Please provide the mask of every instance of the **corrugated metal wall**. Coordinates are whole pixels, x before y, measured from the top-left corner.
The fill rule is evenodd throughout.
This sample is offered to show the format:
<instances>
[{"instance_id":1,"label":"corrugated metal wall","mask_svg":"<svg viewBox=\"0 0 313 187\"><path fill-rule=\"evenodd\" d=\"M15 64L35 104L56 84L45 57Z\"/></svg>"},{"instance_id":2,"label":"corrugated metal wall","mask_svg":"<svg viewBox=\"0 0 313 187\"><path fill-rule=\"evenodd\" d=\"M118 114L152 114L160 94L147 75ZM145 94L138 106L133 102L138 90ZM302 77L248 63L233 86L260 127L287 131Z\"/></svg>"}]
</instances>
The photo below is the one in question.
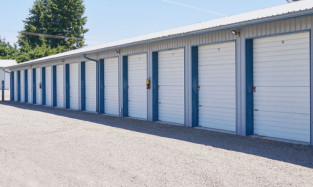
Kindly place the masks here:
<instances>
[{"instance_id":1,"label":"corrugated metal wall","mask_svg":"<svg viewBox=\"0 0 313 187\"><path fill-rule=\"evenodd\" d=\"M246 75L245 68L245 42L247 38L253 38L257 37L275 35L293 32L308 30L312 29L313 16L309 16L305 17L295 18L280 21L255 25L243 28L240 29L240 37L237 37L231 34L231 29L238 29L236 28L232 28L228 30L217 32L191 36L182 38L173 39L147 44L123 48L119 49L121 54L117 54L114 50L106 51L88 56L97 59L119 57L119 101L120 111L123 105L122 74L122 56L143 53L148 53L148 60L147 64L148 68L147 76L152 78L152 52L181 48L185 48L185 126L192 126L192 95L191 74L192 70L191 61L191 46L195 46L230 41L236 41L236 101L237 109L236 113L237 119L236 118L237 124L236 133L240 135L246 135L246 102L245 104L246 96L245 79ZM73 62L79 62L84 61L83 57L73 57L75 58L65 59L62 63L61 59L33 65L34 68L38 67L55 65ZM152 120L152 90L148 90L148 120ZM13 70L21 69L25 67L21 66Z\"/></svg>"}]
</instances>

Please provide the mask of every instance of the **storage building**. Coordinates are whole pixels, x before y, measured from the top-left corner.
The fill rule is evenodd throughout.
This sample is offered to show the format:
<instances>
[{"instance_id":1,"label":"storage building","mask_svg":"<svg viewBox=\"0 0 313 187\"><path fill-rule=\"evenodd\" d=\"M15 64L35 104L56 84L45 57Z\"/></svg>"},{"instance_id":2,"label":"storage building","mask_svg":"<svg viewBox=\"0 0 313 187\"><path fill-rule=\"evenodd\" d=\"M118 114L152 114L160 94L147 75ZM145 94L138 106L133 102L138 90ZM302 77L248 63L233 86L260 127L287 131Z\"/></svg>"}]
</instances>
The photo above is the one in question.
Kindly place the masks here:
<instances>
[{"instance_id":1,"label":"storage building","mask_svg":"<svg viewBox=\"0 0 313 187\"><path fill-rule=\"evenodd\" d=\"M9 90L10 88L10 72L5 70L6 67L12 66L17 64L18 63L14 60L0 60L0 90L2 90L2 81L4 81L4 88L5 90Z\"/></svg>"},{"instance_id":2,"label":"storage building","mask_svg":"<svg viewBox=\"0 0 313 187\"><path fill-rule=\"evenodd\" d=\"M11 95L11 100L34 104L126 117L130 117L152 121L159 121L189 127L199 127L247 136L252 134L276 139L297 141L313 145L312 110L312 51L313 1L306 0L297 2L223 18L128 39L92 47L88 47L30 61L11 67L11 84L14 90Z\"/></svg>"}]
</instances>

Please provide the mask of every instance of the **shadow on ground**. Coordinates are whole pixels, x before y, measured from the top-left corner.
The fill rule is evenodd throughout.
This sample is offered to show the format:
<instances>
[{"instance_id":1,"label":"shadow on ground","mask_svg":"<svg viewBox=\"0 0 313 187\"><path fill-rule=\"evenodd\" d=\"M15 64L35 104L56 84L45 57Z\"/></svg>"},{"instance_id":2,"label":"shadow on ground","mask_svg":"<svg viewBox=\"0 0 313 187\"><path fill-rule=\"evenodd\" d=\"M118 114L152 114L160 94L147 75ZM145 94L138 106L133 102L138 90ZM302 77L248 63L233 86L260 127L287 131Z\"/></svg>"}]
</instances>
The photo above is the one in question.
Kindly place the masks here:
<instances>
[{"instance_id":1,"label":"shadow on ground","mask_svg":"<svg viewBox=\"0 0 313 187\"><path fill-rule=\"evenodd\" d=\"M0 106L5 105L22 109L38 111L49 113L55 115L67 117L92 122L104 125L137 132L185 141L198 144L244 153L258 156L311 168L313 168L313 147L308 145L298 145L255 138L212 132L205 130L176 126L152 122L127 118L123 118L101 115L78 111L75 111L60 109L46 107L12 102L0 102Z\"/></svg>"}]
</instances>

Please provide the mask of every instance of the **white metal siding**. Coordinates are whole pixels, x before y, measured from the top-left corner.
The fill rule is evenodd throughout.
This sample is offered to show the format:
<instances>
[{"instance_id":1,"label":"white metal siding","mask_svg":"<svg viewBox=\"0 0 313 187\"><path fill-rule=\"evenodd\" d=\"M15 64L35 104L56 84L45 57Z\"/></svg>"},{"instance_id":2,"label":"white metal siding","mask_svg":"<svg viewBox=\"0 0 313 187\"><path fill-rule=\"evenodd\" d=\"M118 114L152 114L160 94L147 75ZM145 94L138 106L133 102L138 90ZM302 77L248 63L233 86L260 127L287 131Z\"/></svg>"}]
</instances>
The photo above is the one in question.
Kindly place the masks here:
<instances>
[{"instance_id":1,"label":"white metal siding","mask_svg":"<svg viewBox=\"0 0 313 187\"><path fill-rule=\"evenodd\" d=\"M50 67L46 67L46 73L45 71L46 75L46 105L48 106L52 106L52 68Z\"/></svg>"},{"instance_id":2,"label":"white metal siding","mask_svg":"<svg viewBox=\"0 0 313 187\"><path fill-rule=\"evenodd\" d=\"M32 96L32 84L33 86L32 79L32 69L28 69L28 74L27 72L28 76L28 81L27 79L28 83L28 103L32 103L32 99L33 101Z\"/></svg>"},{"instance_id":3,"label":"white metal siding","mask_svg":"<svg viewBox=\"0 0 313 187\"><path fill-rule=\"evenodd\" d=\"M285 139L301 141L306 142L310 142L310 36L307 31L306 33L301 33L272 37L263 38L254 40L254 85L256 88L254 95L254 133L259 135Z\"/></svg>"},{"instance_id":4,"label":"white metal siding","mask_svg":"<svg viewBox=\"0 0 313 187\"><path fill-rule=\"evenodd\" d=\"M57 97L57 107L62 108L64 108L64 80L65 82L64 77L64 66L62 65L58 65L57 68L56 77L56 81Z\"/></svg>"},{"instance_id":5,"label":"white metal siding","mask_svg":"<svg viewBox=\"0 0 313 187\"><path fill-rule=\"evenodd\" d=\"M236 89L235 66L236 57L235 52L235 42L229 42L220 44L208 45L199 47L199 63L198 65L199 71L198 75L199 79L199 126L215 129L230 131L236 131Z\"/></svg>"},{"instance_id":6,"label":"white metal siding","mask_svg":"<svg viewBox=\"0 0 313 187\"><path fill-rule=\"evenodd\" d=\"M36 71L36 104L37 104L41 105L42 103L42 88L40 88L41 80L42 80L41 73L41 68L37 68Z\"/></svg>"},{"instance_id":7,"label":"white metal siding","mask_svg":"<svg viewBox=\"0 0 313 187\"><path fill-rule=\"evenodd\" d=\"M104 64L104 99L105 113L108 114L115 115L119 115L119 108L118 95L119 97L118 90L118 58L111 58L109 59L105 59Z\"/></svg>"},{"instance_id":8,"label":"white metal siding","mask_svg":"<svg viewBox=\"0 0 313 187\"><path fill-rule=\"evenodd\" d=\"M138 55L133 55L128 57L128 116L133 117L145 119L147 118L147 92L146 88L147 68L147 55L145 54L142 54Z\"/></svg>"},{"instance_id":9,"label":"white metal siding","mask_svg":"<svg viewBox=\"0 0 313 187\"><path fill-rule=\"evenodd\" d=\"M162 121L171 122L180 124L184 124L184 49L179 49L175 50L172 50L160 52L159 53L158 72L159 90L159 120Z\"/></svg>"},{"instance_id":10,"label":"white metal siding","mask_svg":"<svg viewBox=\"0 0 313 187\"><path fill-rule=\"evenodd\" d=\"M18 92L17 79L18 75L17 77L18 71L15 71L14 74L14 101L18 101Z\"/></svg>"},{"instance_id":11,"label":"white metal siding","mask_svg":"<svg viewBox=\"0 0 313 187\"><path fill-rule=\"evenodd\" d=\"M78 92L79 90L78 85L79 79L79 71L78 73L79 68L78 63L74 63L70 64L70 70L69 68L70 74L70 108L76 110L80 109L79 108L79 96Z\"/></svg>"},{"instance_id":12,"label":"white metal siding","mask_svg":"<svg viewBox=\"0 0 313 187\"><path fill-rule=\"evenodd\" d=\"M5 90L9 90L10 88L10 73L8 73L4 72L4 76L5 86Z\"/></svg>"},{"instance_id":13,"label":"white metal siding","mask_svg":"<svg viewBox=\"0 0 313 187\"><path fill-rule=\"evenodd\" d=\"M2 81L6 80L5 79L5 74L4 70L0 68L0 83L2 84ZM1 84L0 91L1 89L2 91L2 85Z\"/></svg>"},{"instance_id":14,"label":"white metal siding","mask_svg":"<svg viewBox=\"0 0 313 187\"><path fill-rule=\"evenodd\" d=\"M20 84L21 90L20 88L21 94L21 102L25 102L25 85L24 87L25 83L24 70L19 71L21 72L20 75Z\"/></svg>"},{"instance_id":15,"label":"white metal siding","mask_svg":"<svg viewBox=\"0 0 313 187\"><path fill-rule=\"evenodd\" d=\"M85 73L86 94L86 111L95 112L96 112L97 102L96 98L97 94L97 76L96 67L97 67L95 62L87 61L85 65Z\"/></svg>"}]
</instances>

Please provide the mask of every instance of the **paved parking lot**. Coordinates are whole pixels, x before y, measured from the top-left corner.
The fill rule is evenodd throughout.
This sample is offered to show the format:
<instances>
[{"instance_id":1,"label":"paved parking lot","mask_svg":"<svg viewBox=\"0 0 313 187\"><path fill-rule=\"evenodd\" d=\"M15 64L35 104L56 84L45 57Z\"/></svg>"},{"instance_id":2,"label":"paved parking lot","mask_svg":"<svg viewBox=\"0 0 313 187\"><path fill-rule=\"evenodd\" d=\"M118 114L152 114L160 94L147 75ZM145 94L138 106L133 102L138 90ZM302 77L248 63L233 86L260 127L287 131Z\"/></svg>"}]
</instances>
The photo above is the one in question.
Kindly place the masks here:
<instances>
[{"instance_id":1,"label":"paved parking lot","mask_svg":"<svg viewBox=\"0 0 313 187\"><path fill-rule=\"evenodd\" d=\"M252 138L211 132L202 130L123 118L119 118L80 112L7 102L0 102L0 186L156 186L294 186L313 186L313 148L309 146L296 145Z\"/></svg>"}]
</instances>

